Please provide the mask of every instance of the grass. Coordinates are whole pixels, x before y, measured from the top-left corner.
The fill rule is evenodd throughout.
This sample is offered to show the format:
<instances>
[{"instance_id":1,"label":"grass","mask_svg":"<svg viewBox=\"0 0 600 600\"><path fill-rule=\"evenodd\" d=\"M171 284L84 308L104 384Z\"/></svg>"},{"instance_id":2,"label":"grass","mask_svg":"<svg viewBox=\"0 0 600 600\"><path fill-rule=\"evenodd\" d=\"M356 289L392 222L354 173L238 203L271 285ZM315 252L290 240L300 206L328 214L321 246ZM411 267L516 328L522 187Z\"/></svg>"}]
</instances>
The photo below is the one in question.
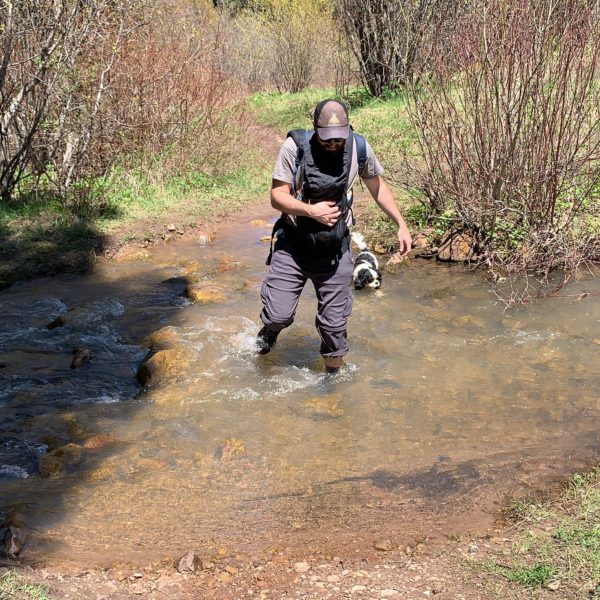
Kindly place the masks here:
<instances>
[{"instance_id":1,"label":"grass","mask_svg":"<svg viewBox=\"0 0 600 600\"><path fill-rule=\"evenodd\" d=\"M125 223L143 220L165 219L165 213L171 214L175 211L181 213L183 208L184 218L192 222L196 220L204 221L237 211L251 200L268 194L270 175L266 164L249 159L235 171L219 175L214 175L198 172L167 179L153 178L142 172L114 173L111 186L115 191L109 196L108 201L119 213L119 220L99 218L99 225L104 231L108 231Z\"/></svg>"},{"instance_id":2,"label":"grass","mask_svg":"<svg viewBox=\"0 0 600 600\"><path fill-rule=\"evenodd\" d=\"M44 586L27 583L21 576L14 571L8 571L0 576L0 600L50 600L50 596L48 591Z\"/></svg>"},{"instance_id":3,"label":"grass","mask_svg":"<svg viewBox=\"0 0 600 600\"><path fill-rule=\"evenodd\" d=\"M513 595L519 588L530 597L535 597L545 589L557 589L560 599L575 598L600 598L600 467L586 473L573 476L565 490L555 499L520 501L513 506L513 513L517 521L517 532L508 551L475 565L479 575L485 575L491 588L500 589L500 594Z\"/></svg>"}]
</instances>

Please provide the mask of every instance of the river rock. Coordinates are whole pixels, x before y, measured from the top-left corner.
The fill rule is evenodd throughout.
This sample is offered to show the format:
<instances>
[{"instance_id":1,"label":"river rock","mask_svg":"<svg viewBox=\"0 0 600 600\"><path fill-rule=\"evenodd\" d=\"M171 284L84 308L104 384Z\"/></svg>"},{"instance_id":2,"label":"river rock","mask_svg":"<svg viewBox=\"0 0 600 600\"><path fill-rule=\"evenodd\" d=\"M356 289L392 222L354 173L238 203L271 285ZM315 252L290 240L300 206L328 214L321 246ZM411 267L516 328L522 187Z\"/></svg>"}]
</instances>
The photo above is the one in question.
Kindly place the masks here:
<instances>
[{"instance_id":1,"label":"river rock","mask_svg":"<svg viewBox=\"0 0 600 600\"><path fill-rule=\"evenodd\" d=\"M310 570L310 566L308 563L304 562L298 562L294 563L294 572L297 573L305 573L309 571Z\"/></svg>"},{"instance_id":2,"label":"river rock","mask_svg":"<svg viewBox=\"0 0 600 600\"><path fill-rule=\"evenodd\" d=\"M463 262L469 260L472 252L473 237L466 233L459 233L457 234L448 236L445 240L439 247L437 251L437 256L438 260L448 262Z\"/></svg>"},{"instance_id":3,"label":"river rock","mask_svg":"<svg viewBox=\"0 0 600 600\"><path fill-rule=\"evenodd\" d=\"M197 241L199 245L205 246L209 244L212 240L212 236L207 232L202 231L204 232L199 232L197 235Z\"/></svg>"},{"instance_id":4,"label":"river rock","mask_svg":"<svg viewBox=\"0 0 600 600\"><path fill-rule=\"evenodd\" d=\"M201 558L195 554L191 549L177 561L177 571L180 573L195 573L201 566Z\"/></svg>"},{"instance_id":5,"label":"river rock","mask_svg":"<svg viewBox=\"0 0 600 600\"><path fill-rule=\"evenodd\" d=\"M421 233L416 234L412 241L412 249L418 251L424 251L430 249L430 242L427 236L423 232L419 232Z\"/></svg>"},{"instance_id":6,"label":"river rock","mask_svg":"<svg viewBox=\"0 0 600 600\"><path fill-rule=\"evenodd\" d=\"M5 532L3 542L3 547L5 555L10 559L17 559L27 539L27 534L25 529L16 527L12 525L10 525Z\"/></svg>"},{"instance_id":7,"label":"river rock","mask_svg":"<svg viewBox=\"0 0 600 600\"><path fill-rule=\"evenodd\" d=\"M175 376L188 367L191 361L192 357L189 350L179 349L165 349L157 352L151 356L140 365L136 377L139 383L145 386L150 385L154 385L162 380Z\"/></svg>"},{"instance_id":8,"label":"river rock","mask_svg":"<svg viewBox=\"0 0 600 600\"><path fill-rule=\"evenodd\" d=\"M225 298L222 290L209 284L195 283L196 284L191 284L186 287L185 294L187 298L196 303L201 303L201 304L222 302Z\"/></svg>"},{"instance_id":9,"label":"river rock","mask_svg":"<svg viewBox=\"0 0 600 600\"><path fill-rule=\"evenodd\" d=\"M386 538L386 539L377 540L373 545L374 549L379 551L386 552L391 551L394 547L394 546L391 540Z\"/></svg>"},{"instance_id":10,"label":"river rock","mask_svg":"<svg viewBox=\"0 0 600 600\"><path fill-rule=\"evenodd\" d=\"M189 260L178 264L177 266L181 271L182 275L188 277L190 276L197 277L201 269L201 263L197 260ZM188 279L188 282L193 282Z\"/></svg>"},{"instance_id":11,"label":"river rock","mask_svg":"<svg viewBox=\"0 0 600 600\"><path fill-rule=\"evenodd\" d=\"M81 348L75 348L73 351L73 359L70 366L71 369L76 369L81 367L89 362L92 358L92 354L89 349Z\"/></svg>"},{"instance_id":12,"label":"river rock","mask_svg":"<svg viewBox=\"0 0 600 600\"><path fill-rule=\"evenodd\" d=\"M390 258L385 265L385 271L389 273L397 273L399 269L403 264L407 263L408 259L406 256L402 256L399 252L395 252Z\"/></svg>"},{"instance_id":13,"label":"river rock","mask_svg":"<svg viewBox=\"0 0 600 600\"><path fill-rule=\"evenodd\" d=\"M83 447L86 449L96 450L114 444L118 442L117 438L112 434L108 432L103 432L98 434L93 435L84 442Z\"/></svg>"},{"instance_id":14,"label":"river rock","mask_svg":"<svg viewBox=\"0 0 600 600\"><path fill-rule=\"evenodd\" d=\"M138 261L146 261L151 257L151 253L147 250L143 248L129 247L124 247L118 251L118 253L114 256L113 261L118 263Z\"/></svg>"},{"instance_id":15,"label":"river rock","mask_svg":"<svg viewBox=\"0 0 600 600\"><path fill-rule=\"evenodd\" d=\"M180 340L179 336L175 328L168 326L160 329L152 333L143 340L143 345L149 347L154 351L171 348L178 344Z\"/></svg>"},{"instance_id":16,"label":"river rock","mask_svg":"<svg viewBox=\"0 0 600 600\"><path fill-rule=\"evenodd\" d=\"M68 444L60 448L55 449L40 457L39 462L39 468L41 476L47 478L56 477L65 473L69 468L78 464L83 460L83 447L76 444Z\"/></svg>"},{"instance_id":17,"label":"river rock","mask_svg":"<svg viewBox=\"0 0 600 600\"><path fill-rule=\"evenodd\" d=\"M216 452L216 456L224 460L229 460L245 456L246 452L244 441L234 438L228 438L224 443L220 445Z\"/></svg>"},{"instance_id":18,"label":"river rock","mask_svg":"<svg viewBox=\"0 0 600 600\"><path fill-rule=\"evenodd\" d=\"M251 220L249 224L253 227L260 228L268 228L273 226L268 222L262 219L253 219L255 220Z\"/></svg>"},{"instance_id":19,"label":"river rock","mask_svg":"<svg viewBox=\"0 0 600 600\"><path fill-rule=\"evenodd\" d=\"M332 396L327 395L323 396L317 396L309 399L304 402L304 407L317 415L321 415L334 418L342 416L344 413L340 396Z\"/></svg>"},{"instance_id":20,"label":"river rock","mask_svg":"<svg viewBox=\"0 0 600 600\"><path fill-rule=\"evenodd\" d=\"M63 316L59 316L48 324L46 329L51 330L61 327L66 326L67 322Z\"/></svg>"},{"instance_id":21,"label":"river rock","mask_svg":"<svg viewBox=\"0 0 600 600\"><path fill-rule=\"evenodd\" d=\"M230 271L239 269L241 262L233 259L229 257L225 257L217 266L217 272L221 273L222 272Z\"/></svg>"}]
</instances>

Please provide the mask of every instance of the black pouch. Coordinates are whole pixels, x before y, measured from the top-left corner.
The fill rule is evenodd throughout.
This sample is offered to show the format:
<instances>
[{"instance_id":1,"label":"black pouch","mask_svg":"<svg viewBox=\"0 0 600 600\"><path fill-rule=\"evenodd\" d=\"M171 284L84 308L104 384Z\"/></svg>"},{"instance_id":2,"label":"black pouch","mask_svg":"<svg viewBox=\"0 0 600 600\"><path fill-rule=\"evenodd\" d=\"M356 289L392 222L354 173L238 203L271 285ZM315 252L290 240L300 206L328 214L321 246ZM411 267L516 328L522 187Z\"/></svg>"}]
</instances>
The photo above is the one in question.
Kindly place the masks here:
<instances>
[{"instance_id":1,"label":"black pouch","mask_svg":"<svg viewBox=\"0 0 600 600\"><path fill-rule=\"evenodd\" d=\"M333 227L328 227L312 219L298 218L298 225L299 236L305 240L307 250L317 253L333 255L338 253L342 247L343 241L350 234L344 218L340 218Z\"/></svg>"}]
</instances>

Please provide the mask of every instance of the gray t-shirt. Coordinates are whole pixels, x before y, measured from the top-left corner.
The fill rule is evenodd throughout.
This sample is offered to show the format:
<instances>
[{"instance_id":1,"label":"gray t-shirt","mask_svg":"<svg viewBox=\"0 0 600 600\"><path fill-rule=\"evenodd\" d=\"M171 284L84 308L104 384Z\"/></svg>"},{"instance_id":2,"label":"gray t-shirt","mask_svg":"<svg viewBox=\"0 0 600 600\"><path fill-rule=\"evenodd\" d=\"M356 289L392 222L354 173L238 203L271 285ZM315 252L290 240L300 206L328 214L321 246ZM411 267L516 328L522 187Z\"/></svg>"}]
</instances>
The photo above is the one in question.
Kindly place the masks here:
<instances>
[{"instance_id":1,"label":"gray t-shirt","mask_svg":"<svg viewBox=\"0 0 600 600\"><path fill-rule=\"evenodd\" d=\"M294 141L291 137L287 137L280 150L273 173L273 179L286 183L293 184L294 178L294 171L297 147ZM383 174L383 169L367 141L366 146L366 161L364 167L358 174L362 179L368 179ZM354 145L354 155L353 166L350 172L350 181L354 182L357 174L356 145Z\"/></svg>"}]
</instances>

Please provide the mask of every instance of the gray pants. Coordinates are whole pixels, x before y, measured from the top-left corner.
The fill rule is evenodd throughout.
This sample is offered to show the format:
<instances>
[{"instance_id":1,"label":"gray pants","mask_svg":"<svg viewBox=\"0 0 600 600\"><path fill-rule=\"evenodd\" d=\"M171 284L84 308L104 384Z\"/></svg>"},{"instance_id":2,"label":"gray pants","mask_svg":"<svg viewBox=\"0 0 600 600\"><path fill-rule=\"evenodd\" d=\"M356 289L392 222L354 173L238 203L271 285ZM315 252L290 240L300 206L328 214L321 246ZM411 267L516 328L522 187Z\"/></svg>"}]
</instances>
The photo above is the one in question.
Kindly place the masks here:
<instances>
[{"instance_id":1,"label":"gray pants","mask_svg":"<svg viewBox=\"0 0 600 600\"><path fill-rule=\"evenodd\" d=\"M353 271L353 258L350 250L344 252L340 258L334 260L334 264L322 258L308 258L299 256L286 244L278 243L272 257L269 271L261 287L261 297L263 304L261 320L270 330L279 331L292 324L301 293L307 280L311 280L315 288L318 304L315 324L321 339L320 354L326 357L339 357L348 353L347 336L347 322L351 313L353 297L351 287Z\"/></svg>"}]
</instances>

